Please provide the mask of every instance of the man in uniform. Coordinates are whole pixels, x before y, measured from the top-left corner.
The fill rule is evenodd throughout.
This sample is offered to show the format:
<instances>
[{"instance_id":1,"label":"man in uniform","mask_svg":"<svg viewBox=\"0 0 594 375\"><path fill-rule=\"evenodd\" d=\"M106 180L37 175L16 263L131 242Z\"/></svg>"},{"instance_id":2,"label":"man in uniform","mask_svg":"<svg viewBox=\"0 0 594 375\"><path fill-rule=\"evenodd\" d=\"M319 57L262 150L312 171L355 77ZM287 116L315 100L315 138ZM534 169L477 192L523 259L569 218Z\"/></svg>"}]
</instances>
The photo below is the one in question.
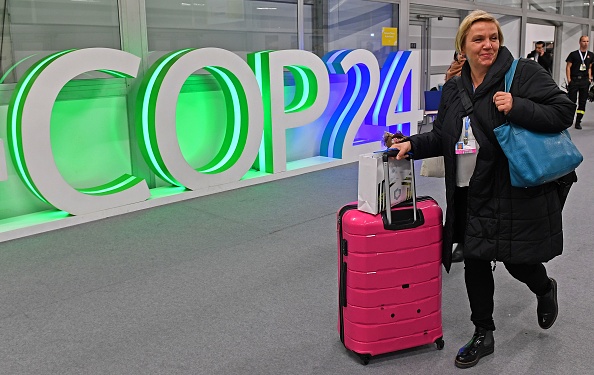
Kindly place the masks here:
<instances>
[{"instance_id":1,"label":"man in uniform","mask_svg":"<svg viewBox=\"0 0 594 375\"><path fill-rule=\"evenodd\" d=\"M570 53L566 60L566 76L568 84L568 93L569 97L574 103L578 101L578 106L576 112L575 129L582 129L581 121L585 113L585 108L588 97L588 91L592 76L591 65L594 60L594 53L588 50L589 40L589 36L581 36L579 41L580 47L579 49ZM578 93L579 95L579 102L578 99Z\"/></svg>"}]
</instances>

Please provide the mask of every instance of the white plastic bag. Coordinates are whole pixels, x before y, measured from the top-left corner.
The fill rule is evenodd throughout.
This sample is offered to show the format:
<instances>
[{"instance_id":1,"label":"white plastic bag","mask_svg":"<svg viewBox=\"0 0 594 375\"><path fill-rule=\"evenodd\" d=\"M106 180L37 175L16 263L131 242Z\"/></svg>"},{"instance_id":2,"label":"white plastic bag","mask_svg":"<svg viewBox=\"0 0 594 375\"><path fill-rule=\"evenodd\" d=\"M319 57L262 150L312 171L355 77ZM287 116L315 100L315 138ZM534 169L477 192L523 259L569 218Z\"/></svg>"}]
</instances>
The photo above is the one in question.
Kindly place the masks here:
<instances>
[{"instance_id":1,"label":"white plastic bag","mask_svg":"<svg viewBox=\"0 0 594 375\"><path fill-rule=\"evenodd\" d=\"M377 214L385 210L384 183L384 173L382 157L382 153L371 153L359 155L358 195L358 209L372 214ZM409 160L397 160L393 158L389 159L390 194L391 202L393 205L412 198L412 174Z\"/></svg>"},{"instance_id":2,"label":"white plastic bag","mask_svg":"<svg viewBox=\"0 0 594 375\"><path fill-rule=\"evenodd\" d=\"M445 177L445 172L444 159L442 155L438 157L423 159L420 172L420 176L431 177L438 177L442 178Z\"/></svg>"}]
</instances>

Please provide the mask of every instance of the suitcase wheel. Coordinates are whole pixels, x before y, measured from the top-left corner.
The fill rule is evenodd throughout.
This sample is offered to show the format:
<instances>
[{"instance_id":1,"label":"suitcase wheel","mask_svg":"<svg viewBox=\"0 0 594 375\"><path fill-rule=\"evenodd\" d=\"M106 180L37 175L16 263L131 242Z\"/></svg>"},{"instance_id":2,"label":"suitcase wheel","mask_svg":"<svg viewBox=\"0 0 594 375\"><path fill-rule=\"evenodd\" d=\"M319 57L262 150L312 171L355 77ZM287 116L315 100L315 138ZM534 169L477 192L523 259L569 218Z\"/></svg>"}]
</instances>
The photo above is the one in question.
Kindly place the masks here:
<instances>
[{"instance_id":1,"label":"suitcase wheel","mask_svg":"<svg viewBox=\"0 0 594 375\"><path fill-rule=\"evenodd\" d=\"M442 336L435 341L435 342L437 349L438 350L442 350L444 347L445 343Z\"/></svg>"},{"instance_id":2,"label":"suitcase wheel","mask_svg":"<svg viewBox=\"0 0 594 375\"><path fill-rule=\"evenodd\" d=\"M371 357L371 355L367 354L362 354L364 355L360 355L361 363L364 365L368 365L370 361Z\"/></svg>"}]
</instances>

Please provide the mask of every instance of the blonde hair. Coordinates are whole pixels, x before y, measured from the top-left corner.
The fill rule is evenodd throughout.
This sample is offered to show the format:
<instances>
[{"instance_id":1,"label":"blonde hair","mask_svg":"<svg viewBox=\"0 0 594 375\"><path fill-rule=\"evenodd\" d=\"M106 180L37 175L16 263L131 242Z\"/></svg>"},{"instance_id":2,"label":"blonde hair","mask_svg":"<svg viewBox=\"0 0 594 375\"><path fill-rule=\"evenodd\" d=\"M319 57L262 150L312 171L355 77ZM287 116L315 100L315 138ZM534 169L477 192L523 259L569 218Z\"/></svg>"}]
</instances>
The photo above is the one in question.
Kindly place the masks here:
<instances>
[{"instance_id":1,"label":"blonde hair","mask_svg":"<svg viewBox=\"0 0 594 375\"><path fill-rule=\"evenodd\" d=\"M499 23L495 17L488 13L482 10L476 10L467 15L459 26L456 36L455 43L455 47L456 51L461 52L466 38L472 25L477 22L491 22L495 24L497 28L498 32L498 36L500 45L503 45L504 39L502 31Z\"/></svg>"}]
</instances>

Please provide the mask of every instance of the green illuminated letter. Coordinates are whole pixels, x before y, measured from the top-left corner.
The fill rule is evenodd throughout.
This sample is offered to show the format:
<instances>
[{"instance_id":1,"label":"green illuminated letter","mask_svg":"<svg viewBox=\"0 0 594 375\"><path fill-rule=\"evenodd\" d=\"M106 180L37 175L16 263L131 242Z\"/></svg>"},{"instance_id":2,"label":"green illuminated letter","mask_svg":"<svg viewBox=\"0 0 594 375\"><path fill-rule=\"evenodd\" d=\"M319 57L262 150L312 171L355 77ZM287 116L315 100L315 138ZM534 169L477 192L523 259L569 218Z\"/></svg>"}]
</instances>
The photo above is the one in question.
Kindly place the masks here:
<instances>
[{"instance_id":1,"label":"green illuminated letter","mask_svg":"<svg viewBox=\"0 0 594 375\"><path fill-rule=\"evenodd\" d=\"M53 105L62 87L73 78L88 71L99 70L132 78L136 76L140 59L132 54L118 50L102 48L63 51L51 55L34 64L24 75L15 88L9 106L7 123L8 143L11 157L18 175L27 187L35 196L59 209L74 215L79 215L139 202L146 200L150 194L145 181L137 177L125 174L114 180L99 186L77 190L70 186L62 177L55 163L50 140L50 120Z\"/></svg>"},{"instance_id":2,"label":"green illuminated letter","mask_svg":"<svg viewBox=\"0 0 594 375\"><path fill-rule=\"evenodd\" d=\"M330 90L329 77L324 64L316 55L310 52L301 50L285 50L283 51L265 51L248 54L248 61L259 83L262 93L264 108L264 134L260 151L256 165L260 170L269 173L278 173L286 170L286 129L302 126L312 122L322 115L328 103ZM295 81L295 94L292 102L285 106L284 68L292 74Z\"/></svg>"},{"instance_id":3,"label":"green illuminated letter","mask_svg":"<svg viewBox=\"0 0 594 375\"><path fill-rule=\"evenodd\" d=\"M262 135L263 112L261 98L257 82L250 68L240 57L226 50L214 48L180 50L165 55L152 66L141 84L137 100L137 132L144 159L151 168L159 177L173 185L182 186L193 190L238 181L246 174L256 157ZM176 132L176 108L180 90L187 79L193 72L203 68L215 77L224 95L226 107L226 121L207 125L215 127L224 127L225 136L221 147L212 160L197 168L190 166L182 154Z\"/></svg>"}]
</instances>

